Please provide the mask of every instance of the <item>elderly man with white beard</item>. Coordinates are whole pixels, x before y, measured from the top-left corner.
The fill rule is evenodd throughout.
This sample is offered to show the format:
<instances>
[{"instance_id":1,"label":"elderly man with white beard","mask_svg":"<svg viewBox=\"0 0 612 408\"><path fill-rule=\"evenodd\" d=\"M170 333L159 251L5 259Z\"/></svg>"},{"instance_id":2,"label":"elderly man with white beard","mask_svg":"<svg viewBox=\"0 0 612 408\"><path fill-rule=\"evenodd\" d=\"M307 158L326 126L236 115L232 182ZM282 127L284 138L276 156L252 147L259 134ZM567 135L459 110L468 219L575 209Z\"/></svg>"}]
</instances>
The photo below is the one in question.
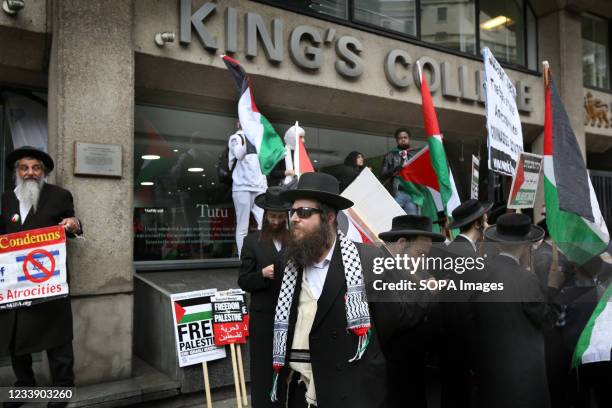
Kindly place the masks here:
<instances>
[{"instance_id":1,"label":"elderly man with white beard","mask_svg":"<svg viewBox=\"0 0 612 408\"><path fill-rule=\"evenodd\" d=\"M48 358L53 387L70 387L74 385L72 340L73 336L70 297L64 297L23 308L0 311L0 326L3 332L0 338L0 356L10 355L14 372L17 379L15 387L34 387L36 383L33 371L31 354L45 350ZM69 191L46 182L46 177L54 168L53 159L46 153L33 147L25 146L15 150L6 157L6 164L9 171L14 171L16 189L3 192L1 203L0 224L0 234L5 234L58 225L63 225L69 236L80 235L82 231L80 222L75 216L72 196ZM61 402L49 402L48 407L59 407L68 404ZM4 403L4 407L16 407L24 404L18 402Z\"/></svg>"}]
</instances>

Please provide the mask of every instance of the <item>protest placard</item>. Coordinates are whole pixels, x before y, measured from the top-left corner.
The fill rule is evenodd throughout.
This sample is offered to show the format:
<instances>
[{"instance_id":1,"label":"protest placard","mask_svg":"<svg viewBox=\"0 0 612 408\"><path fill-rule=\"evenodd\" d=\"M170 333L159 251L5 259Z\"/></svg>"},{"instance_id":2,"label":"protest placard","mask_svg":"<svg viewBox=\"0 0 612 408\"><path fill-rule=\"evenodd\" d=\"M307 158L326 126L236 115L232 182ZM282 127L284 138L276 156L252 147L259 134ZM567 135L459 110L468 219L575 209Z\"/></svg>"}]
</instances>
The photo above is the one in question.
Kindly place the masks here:
<instances>
[{"instance_id":1,"label":"protest placard","mask_svg":"<svg viewBox=\"0 0 612 408\"><path fill-rule=\"evenodd\" d=\"M349 186L342 192L342 196L351 200L355 204L351 208L347 210L347 215L361 234L365 235L372 242L381 242L377 234L387 231L391 229L392 219L397 216L402 215L406 215L404 211L371 171L369 168L365 168Z\"/></svg>"},{"instance_id":2,"label":"protest placard","mask_svg":"<svg viewBox=\"0 0 612 408\"><path fill-rule=\"evenodd\" d=\"M480 160L478 156L472 155L471 179L471 186L470 199L478 199L479 193L479 168Z\"/></svg>"},{"instance_id":3,"label":"protest placard","mask_svg":"<svg viewBox=\"0 0 612 408\"><path fill-rule=\"evenodd\" d=\"M211 297L215 295L217 289L204 290L173 294L171 298L177 353L180 367L182 367L226 357L225 348L215 346L212 321L213 317Z\"/></svg>"},{"instance_id":4,"label":"protest placard","mask_svg":"<svg viewBox=\"0 0 612 408\"><path fill-rule=\"evenodd\" d=\"M67 281L66 258L66 238L63 226L56 226L25 231L0 236L0 310L19 308L61 297L67 296L69 292Z\"/></svg>"},{"instance_id":5,"label":"protest placard","mask_svg":"<svg viewBox=\"0 0 612 408\"><path fill-rule=\"evenodd\" d=\"M241 289L228 289L230 290L217 292L217 299L221 296L234 296L240 300L243 319L242 323L243 323L244 336L245 338L249 336L249 318L248 309L245 297L245 292ZM240 344L236 344L234 352L234 344L230 344L231 352L236 354L237 368L240 385L240 394L244 407L248 406L248 402L246 388L246 384L244 372L243 359ZM237 398L241 398L238 395L237 393Z\"/></svg>"},{"instance_id":6,"label":"protest placard","mask_svg":"<svg viewBox=\"0 0 612 408\"><path fill-rule=\"evenodd\" d=\"M213 322L213 327L215 344L219 346L230 344L242 343L246 343L246 334L244 329L243 314L243 300L242 295L230 295L218 294L212 298Z\"/></svg>"},{"instance_id":7,"label":"protest placard","mask_svg":"<svg viewBox=\"0 0 612 408\"><path fill-rule=\"evenodd\" d=\"M484 62L484 77L485 105L487 124L488 165L489 169L497 173L513 176L519 154L523 151L523 141L521 124L516 102L516 88L489 49L485 47L482 51Z\"/></svg>"},{"instance_id":8,"label":"protest placard","mask_svg":"<svg viewBox=\"0 0 612 408\"><path fill-rule=\"evenodd\" d=\"M507 208L514 209L533 208L539 183L543 157L539 155L524 152L521 153L510 191Z\"/></svg>"}]
</instances>

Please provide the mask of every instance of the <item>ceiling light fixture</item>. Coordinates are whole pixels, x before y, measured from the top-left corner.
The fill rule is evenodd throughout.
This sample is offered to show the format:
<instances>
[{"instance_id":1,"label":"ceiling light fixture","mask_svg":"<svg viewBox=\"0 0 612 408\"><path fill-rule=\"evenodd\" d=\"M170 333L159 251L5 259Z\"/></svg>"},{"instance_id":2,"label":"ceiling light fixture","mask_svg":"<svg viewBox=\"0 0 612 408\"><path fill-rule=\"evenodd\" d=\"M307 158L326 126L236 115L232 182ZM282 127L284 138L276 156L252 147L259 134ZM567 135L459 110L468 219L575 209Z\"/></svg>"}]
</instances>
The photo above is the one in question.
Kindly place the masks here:
<instances>
[{"instance_id":1,"label":"ceiling light fixture","mask_svg":"<svg viewBox=\"0 0 612 408\"><path fill-rule=\"evenodd\" d=\"M501 15L486 21L480 25L481 28L485 30L492 30L501 26L507 26L513 23L513 21L509 18L505 16Z\"/></svg>"},{"instance_id":2,"label":"ceiling light fixture","mask_svg":"<svg viewBox=\"0 0 612 408\"><path fill-rule=\"evenodd\" d=\"M154 182L146 181L144 181L140 183L143 186L150 186L154 185Z\"/></svg>"},{"instance_id":3,"label":"ceiling light fixture","mask_svg":"<svg viewBox=\"0 0 612 408\"><path fill-rule=\"evenodd\" d=\"M187 169L190 172L203 172L204 170L203 168L199 167L191 167Z\"/></svg>"},{"instance_id":4,"label":"ceiling light fixture","mask_svg":"<svg viewBox=\"0 0 612 408\"><path fill-rule=\"evenodd\" d=\"M145 160L156 160L162 158L159 155L149 154L145 155L142 155L141 158Z\"/></svg>"}]
</instances>

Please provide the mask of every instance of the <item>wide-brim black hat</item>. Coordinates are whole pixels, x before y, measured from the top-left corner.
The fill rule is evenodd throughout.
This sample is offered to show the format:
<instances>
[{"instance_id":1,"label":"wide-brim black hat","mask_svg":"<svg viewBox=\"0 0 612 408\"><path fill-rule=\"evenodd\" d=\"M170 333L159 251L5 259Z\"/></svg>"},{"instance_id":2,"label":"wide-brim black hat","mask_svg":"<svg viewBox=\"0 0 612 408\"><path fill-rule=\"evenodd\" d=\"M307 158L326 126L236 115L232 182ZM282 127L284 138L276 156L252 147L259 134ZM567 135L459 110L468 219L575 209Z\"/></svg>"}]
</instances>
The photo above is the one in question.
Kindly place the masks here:
<instances>
[{"instance_id":1,"label":"wide-brim black hat","mask_svg":"<svg viewBox=\"0 0 612 408\"><path fill-rule=\"evenodd\" d=\"M519 213L503 214L499 217L496 224L486 229L484 234L487 241L510 243L511 244L523 244L535 242L543 239L545 234L543 229L531 223L531 218L525 214Z\"/></svg>"},{"instance_id":2,"label":"wide-brim black hat","mask_svg":"<svg viewBox=\"0 0 612 408\"><path fill-rule=\"evenodd\" d=\"M394 242L403 237L405 238L413 236L425 236L430 237L432 241L439 242L445 241L446 237L443 235L432 231L432 220L428 217L412 215L402 215L402 216L393 217L391 230L379 234L378 237L382 240L388 242Z\"/></svg>"},{"instance_id":3,"label":"wide-brim black hat","mask_svg":"<svg viewBox=\"0 0 612 408\"><path fill-rule=\"evenodd\" d=\"M448 228L453 229L462 227L476 221L491 209L494 203L482 203L475 199L471 199L464 202L452 211L452 215L453 221L449 224Z\"/></svg>"},{"instance_id":4,"label":"wide-brim black hat","mask_svg":"<svg viewBox=\"0 0 612 408\"><path fill-rule=\"evenodd\" d=\"M296 189L289 190L281 192L281 197L285 200L292 203L298 199L310 199L322 202L338 210L342 210L353 206L353 202L339 194L339 182L334 176L324 173L306 173L301 176L298 182Z\"/></svg>"},{"instance_id":5,"label":"wide-brim black hat","mask_svg":"<svg viewBox=\"0 0 612 408\"><path fill-rule=\"evenodd\" d=\"M10 170L14 169L15 162L25 157L31 157L39 160L43 162L46 168L46 172L49 173L54 169L54 163L50 155L43 151L34 147L30 146L23 146L16 149L10 153L6 157L6 167Z\"/></svg>"},{"instance_id":6,"label":"wide-brim black hat","mask_svg":"<svg viewBox=\"0 0 612 408\"><path fill-rule=\"evenodd\" d=\"M254 200L256 205L261 208L267 211L288 212L291 208L291 203L289 203L281 197L281 193L286 190L280 187L279 187L269 187L266 192L259 195Z\"/></svg>"}]
</instances>

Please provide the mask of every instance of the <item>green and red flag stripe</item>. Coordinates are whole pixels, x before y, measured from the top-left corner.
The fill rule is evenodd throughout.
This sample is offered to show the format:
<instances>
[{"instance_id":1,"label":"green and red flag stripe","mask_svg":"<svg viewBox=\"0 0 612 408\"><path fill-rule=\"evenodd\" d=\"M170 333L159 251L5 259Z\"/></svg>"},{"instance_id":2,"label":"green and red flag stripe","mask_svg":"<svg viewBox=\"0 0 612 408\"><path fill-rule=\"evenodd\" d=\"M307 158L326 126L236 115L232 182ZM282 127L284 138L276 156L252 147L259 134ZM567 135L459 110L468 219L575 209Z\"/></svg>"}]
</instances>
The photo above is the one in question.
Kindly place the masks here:
<instances>
[{"instance_id":1,"label":"green and red flag stripe","mask_svg":"<svg viewBox=\"0 0 612 408\"><path fill-rule=\"evenodd\" d=\"M449 167L443 144L443 139L439 129L437 117L426 78L419 69L421 80L422 110L425 129L427 137L427 146L416 154L398 174L398 179L401 187L421 209L421 215L428 216L434 221L438 220L438 212L444 211L449 219L452 212L460 203L452 173Z\"/></svg>"}]
</instances>

